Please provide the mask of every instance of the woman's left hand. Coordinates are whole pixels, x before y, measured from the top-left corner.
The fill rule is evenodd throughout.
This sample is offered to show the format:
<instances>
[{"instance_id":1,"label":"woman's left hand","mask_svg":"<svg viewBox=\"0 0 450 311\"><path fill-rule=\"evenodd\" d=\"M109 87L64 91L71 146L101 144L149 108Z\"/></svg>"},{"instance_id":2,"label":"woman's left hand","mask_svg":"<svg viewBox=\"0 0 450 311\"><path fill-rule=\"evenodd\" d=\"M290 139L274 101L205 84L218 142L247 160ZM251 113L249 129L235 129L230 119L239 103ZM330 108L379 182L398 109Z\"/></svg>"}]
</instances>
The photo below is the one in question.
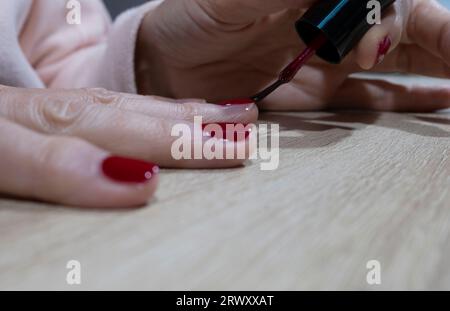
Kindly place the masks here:
<instances>
[{"instance_id":1,"label":"woman's left hand","mask_svg":"<svg viewBox=\"0 0 450 311\"><path fill-rule=\"evenodd\" d=\"M237 97L251 96L277 78L280 70L305 47L295 31L294 23L314 1L310 0L185 0L166 0L146 17L140 30L137 54L137 68L140 91L144 93L177 98L206 98L210 103ZM435 77L450 78L450 12L434 0L398 0L387 12L381 24L373 27L341 65L330 65L315 57L307 64L294 81L262 102L261 108L280 110L313 110L330 108L360 108L405 111L427 111L450 107L450 87L406 87L378 81L350 78L351 74L365 70L376 72L398 72L419 74Z\"/></svg>"}]
</instances>

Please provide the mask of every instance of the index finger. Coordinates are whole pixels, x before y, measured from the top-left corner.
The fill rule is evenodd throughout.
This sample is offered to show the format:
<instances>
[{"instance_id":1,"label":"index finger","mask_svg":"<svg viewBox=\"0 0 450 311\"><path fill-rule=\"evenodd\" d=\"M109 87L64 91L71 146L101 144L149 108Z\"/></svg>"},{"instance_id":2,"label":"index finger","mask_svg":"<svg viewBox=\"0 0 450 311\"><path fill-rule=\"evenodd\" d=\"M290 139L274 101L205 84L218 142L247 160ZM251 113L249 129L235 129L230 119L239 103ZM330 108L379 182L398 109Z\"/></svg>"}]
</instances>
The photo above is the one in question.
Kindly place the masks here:
<instances>
[{"instance_id":1,"label":"index finger","mask_svg":"<svg viewBox=\"0 0 450 311\"><path fill-rule=\"evenodd\" d=\"M408 20L406 31L407 40L420 46L434 55L442 59L445 63L450 64L450 11L436 1L434 0L428 0L424 1L420 0L414 0L411 10L411 14Z\"/></svg>"}]
</instances>

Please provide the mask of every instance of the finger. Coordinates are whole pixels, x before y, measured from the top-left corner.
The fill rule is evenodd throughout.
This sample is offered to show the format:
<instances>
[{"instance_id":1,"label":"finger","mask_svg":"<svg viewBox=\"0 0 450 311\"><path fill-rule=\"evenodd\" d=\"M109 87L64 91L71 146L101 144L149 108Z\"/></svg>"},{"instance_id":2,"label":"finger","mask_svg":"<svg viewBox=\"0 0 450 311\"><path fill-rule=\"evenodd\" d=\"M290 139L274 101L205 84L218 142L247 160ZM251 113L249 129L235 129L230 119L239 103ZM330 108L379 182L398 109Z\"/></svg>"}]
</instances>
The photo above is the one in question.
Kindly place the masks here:
<instances>
[{"instance_id":1,"label":"finger","mask_svg":"<svg viewBox=\"0 0 450 311\"><path fill-rule=\"evenodd\" d=\"M406 31L406 40L418 45L432 54L440 58L448 65L450 65L450 11L434 0L417 0L412 1L413 5L407 24Z\"/></svg>"},{"instance_id":2,"label":"finger","mask_svg":"<svg viewBox=\"0 0 450 311\"><path fill-rule=\"evenodd\" d=\"M387 54L395 48L400 43L403 26L403 15L401 11L400 2L396 2L392 7L388 9L386 16L382 20L381 24L373 26L362 39L357 46L355 52L356 61L361 68L367 70L382 62Z\"/></svg>"},{"instance_id":3,"label":"finger","mask_svg":"<svg viewBox=\"0 0 450 311\"><path fill-rule=\"evenodd\" d=\"M205 122L228 122L248 124L256 122L258 117L258 109L255 103L227 106L207 103L206 101L193 99L174 100L166 98L154 96L146 96L127 94L121 94L99 89L95 90L85 90L91 98L90 102L108 105L117 108L147 115L153 117L178 120L193 121L195 116L201 116Z\"/></svg>"},{"instance_id":4,"label":"finger","mask_svg":"<svg viewBox=\"0 0 450 311\"><path fill-rule=\"evenodd\" d=\"M240 24L251 23L262 17L288 9L300 9L309 7L316 0L249 0L245 1L239 0L209 0L205 1L201 0L196 0L194 3L201 7L208 15L218 22L225 25L230 24Z\"/></svg>"},{"instance_id":5,"label":"finger","mask_svg":"<svg viewBox=\"0 0 450 311\"><path fill-rule=\"evenodd\" d=\"M402 44L394 51L380 64L374 68L374 71L379 72L388 72L386 73L398 72L416 74L433 77L442 78L450 78L450 66L439 57L432 54L428 51L419 46L410 44Z\"/></svg>"},{"instance_id":6,"label":"finger","mask_svg":"<svg viewBox=\"0 0 450 311\"><path fill-rule=\"evenodd\" d=\"M10 121L0 118L0 150L2 150L2 160L0 164L0 192L18 196L43 200L56 203L86 207L99 207L120 208L145 204L155 192L158 178L155 174L141 183L121 182L106 176L102 169L102 163L110 156L107 152L76 138L51 137L39 134Z\"/></svg>"},{"instance_id":7,"label":"finger","mask_svg":"<svg viewBox=\"0 0 450 311\"><path fill-rule=\"evenodd\" d=\"M394 84L380 80L369 80L349 78L342 86L336 95L330 103L330 108L345 109L351 108L362 109L386 111L413 112L429 112L449 108L450 106L450 88L443 87L407 86Z\"/></svg>"},{"instance_id":8,"label":"finger","mask_svg":"<svg viewBox=\"0 0 450 311\"><path fill-rule=\"evenodd\" d=\"M129 157L147 160L165 167L206 168L231 167L239 166L247 159L251 152L248 140L239 141L225 140L216 143L221 149L223 155L230 154L234 150L245 150L245 156L239 158L225 157L225 156L210 160L203 156L204 144L218 138L212 138L202 131L202 123L196 125L192 122L177 120L150 117L140 113L117 109L112 106L93 104L85 104L88 100L84 95L86 91L79 92L73 91L48 94L44 91L35 92L31 91L21 92L17 88L13 91L4 93L0 107L0 114L9 119L41 133L59 135L67 135L79 137L113 153ZM185 154L183 158L179 158L173 155L172 147L178 140L183 135L185 146L190 148L191 152ZM171 136L175 128L183 128L184 132ZM198 157L199 149L201 153Z\"/></svg>"},{"instance_id":9,"label":"finger","mask_svg":"<svg viewBox=\"0 0 450 311\"><path fill-rule=\"evenodd\" d=\"M28 109L28 102L41 102L41 103L58 101L73 102L75 107L77 105L83 106L92 105L102 105L144 114L152 117L179 120L193 121L195 116L202 116L205 122L231 122L248 124L256 122L258 115L258 110L256 104L249 104L228 106L224 106L206 103L206 101L198 99L189 99L177 100L153 96L145 96L113 92L103 89L59 90L43 90L25 89L7 88L8 97L13 98L20 97L26 99L20 101L14 105L22 105L24 109Z\"/></svg>"}]
</instances>

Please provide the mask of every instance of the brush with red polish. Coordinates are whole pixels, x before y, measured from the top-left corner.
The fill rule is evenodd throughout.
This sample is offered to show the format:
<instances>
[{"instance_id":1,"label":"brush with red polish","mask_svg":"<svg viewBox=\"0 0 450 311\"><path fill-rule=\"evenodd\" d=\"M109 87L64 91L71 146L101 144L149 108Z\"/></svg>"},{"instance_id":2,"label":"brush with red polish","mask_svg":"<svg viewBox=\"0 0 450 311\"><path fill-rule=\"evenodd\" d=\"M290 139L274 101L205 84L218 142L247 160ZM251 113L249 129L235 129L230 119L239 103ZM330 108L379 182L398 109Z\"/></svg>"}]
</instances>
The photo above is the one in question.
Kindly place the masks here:
<instances>
[{"instance_id":1,"label":"brush with red polish","mask_svg":"<svg viewBox=\"0 0 450 311\"><path fill-rule=\"evenodd\" d=\"M367 17L370 11L367 7L367 2L359 0L322 0L315 3L303 16L296 24L296 28L299 35L308 47L302 52L287 66L283 70L276 81L260 92L250 98L245 98L228 100L218 103L221 105L234 105L254 103L260 102L284 84L289 83L310 58L315 54L322 59L330 63L337 64L341 63L345 57L358 43L373 25L369 23ZM393 4L396 0L379 0L381 10L384 11Z\"/></svg>"}]
</instances>

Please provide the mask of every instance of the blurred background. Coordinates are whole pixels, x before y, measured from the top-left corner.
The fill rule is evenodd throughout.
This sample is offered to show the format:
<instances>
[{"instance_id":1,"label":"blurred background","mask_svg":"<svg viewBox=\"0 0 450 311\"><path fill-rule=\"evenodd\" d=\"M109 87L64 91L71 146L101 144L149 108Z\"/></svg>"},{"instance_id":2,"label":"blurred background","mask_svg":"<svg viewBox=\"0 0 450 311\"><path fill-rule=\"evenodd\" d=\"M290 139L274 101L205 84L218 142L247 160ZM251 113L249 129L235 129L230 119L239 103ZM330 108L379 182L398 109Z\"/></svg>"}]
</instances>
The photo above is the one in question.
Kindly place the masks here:
<instances>
[{"instance_id":1,"label":"blurred background","mask_svg":"<svg viewBox=\"0 0 450 311\"><path fill-rule=\"evenodd\" d=\"M104 0L113 17L116 17L119 13L128 8L139 5L148 1L144 0ZM443 3L448 7L450 8L450 0L439 0Z\"/></svg>"}]
</instances>

